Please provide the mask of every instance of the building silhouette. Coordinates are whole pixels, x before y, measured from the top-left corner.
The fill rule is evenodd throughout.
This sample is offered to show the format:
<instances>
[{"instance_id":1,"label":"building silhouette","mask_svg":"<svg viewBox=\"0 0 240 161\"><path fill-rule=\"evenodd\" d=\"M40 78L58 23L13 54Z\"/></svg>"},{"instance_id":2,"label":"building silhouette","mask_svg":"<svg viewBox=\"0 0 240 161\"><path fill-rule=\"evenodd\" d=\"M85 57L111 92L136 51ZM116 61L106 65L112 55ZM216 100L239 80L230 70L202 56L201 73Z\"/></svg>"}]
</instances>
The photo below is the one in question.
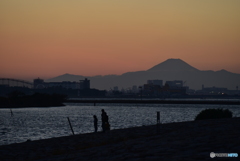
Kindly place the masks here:
<instances>
[{"instance_id":1,"label":"building silhouette","mask_svg":"<svg viewBox=\"0 0 240 161\"><path fill-rule=\"evenodd\" d=\"M114 86L113 89L113 91L119 91L118 86Z\"/></svg>"},{"instance_id":2,"label":"building silhouette","mask_svg":"<svg viewBox=\"0 0 240 161\"><path fill-rule=\"evenodd\" d=\"M170 81L166 81L165 85L163 86L162 80L148 80L146 85L145 83L143 86L143 93L145 96L152 97L162 96L179 95L185 95L187 87L183 87L183 81L179 80Z\"/></svg>"},{"instance_id":3,"label":"building silhouette","mask_svg":"<svg viewBox=\"0 0 240 161\"><path fill-rule=\"evenodd\" d=\"M80 89L90 89L90 79L89 81L86 77L85 80L80 80Z\"/></svg>"},{"instance_id":4,"label":"building silhouette","mask_svg":"<svg viewBox=\"0 0 240 161\"><path fill-rule=\"evenodd\" d=\"M178 88L179 86L179 88L183 87L183 81L181 80L176 80L172 81L166 81L165 85L166 84L168 84L170 88Z\"/></svg>"},{"instance_id":5,"label":"building silhouette","mask_svg":"<svg viewBox=\"0 0 240 161\"><path fill-rule=\"evenodd\" d=\"M80 80L80 82L62 81L64 82L44 82L44 80L39 78L35 79L34 80L34 88L37 89L53 87L60 87L68 89L90 89L90 79L89 81L86 77L84 80Z\"/></svg>"},{"instance_id":6,"label":"building silhouette","mask_svg":"<svg viewBox=\"0 0 240 161\"><path fill-rule=\"evenodd\" d=\"M147 84L157 85L161 87L163 86L163 81L161 80L149 80L148 79Z\"/></svg>"},{"instance_id":7,"label":"building silhouette","mask_svg":"<svg viewBox=\"0 0 240 161\"><path fill-rule=\"evenodd\" d=\"M45 87L45 83L43 79L37 78L38 79L34 79L33 82L34 86L33 84L34 89L46 88Z\"/></svg>"}]
</instances>

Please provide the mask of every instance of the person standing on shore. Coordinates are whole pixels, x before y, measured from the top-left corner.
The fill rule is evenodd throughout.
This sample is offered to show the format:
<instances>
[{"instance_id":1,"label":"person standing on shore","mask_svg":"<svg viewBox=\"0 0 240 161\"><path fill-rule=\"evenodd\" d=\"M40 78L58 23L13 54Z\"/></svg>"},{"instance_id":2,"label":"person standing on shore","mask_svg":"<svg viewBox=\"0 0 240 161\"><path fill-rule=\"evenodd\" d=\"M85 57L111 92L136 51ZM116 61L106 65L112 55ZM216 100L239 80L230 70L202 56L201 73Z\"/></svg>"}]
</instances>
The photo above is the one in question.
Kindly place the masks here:
<instances>
[{"instance_id":1,"label":"person standing on shore","mask_svg":"<svg viewBox=\"0 0 240 161\"><path fill-rule=\"evenodd\" d=\"M106 112L105 113L105 130L110 130L110 126L108 116Z\"/></svg>"},{"instance_id":2,"label":"person standing on shore","mask_svg":"<svg viewBox=\"0 0 240 161\"><path fill-rule=\"evenodd\" d=\"M104 109L102 109L101 120L102 118L102 129L104 133L106 130L106 123L107 119L106 112L105 113Z\"/></svg>"},{"instance_id":3,"label":"person standing on shore","mask_svg":"<svg viewBox=\"0 0 240 161\"><path fill-rule=\"evenodd\" d=\"M105 113L104 109L102 109L102 115L101 113L102 121L102 128L103 132L108 131L106 130L110 130L110 126L108 116L106 112Z\"/></svg>"},{"instance_id":4,"label":"person standing on shore","mask_svg":"<svg viewBox=\"0 0 240 161\"><path fill-rule=\"evenodd\" d=\"M94 120L94 122L95 134L97 132L98 128L98 120L96 116L96 115L93 116Z\"/></svg>"}]
</instances>

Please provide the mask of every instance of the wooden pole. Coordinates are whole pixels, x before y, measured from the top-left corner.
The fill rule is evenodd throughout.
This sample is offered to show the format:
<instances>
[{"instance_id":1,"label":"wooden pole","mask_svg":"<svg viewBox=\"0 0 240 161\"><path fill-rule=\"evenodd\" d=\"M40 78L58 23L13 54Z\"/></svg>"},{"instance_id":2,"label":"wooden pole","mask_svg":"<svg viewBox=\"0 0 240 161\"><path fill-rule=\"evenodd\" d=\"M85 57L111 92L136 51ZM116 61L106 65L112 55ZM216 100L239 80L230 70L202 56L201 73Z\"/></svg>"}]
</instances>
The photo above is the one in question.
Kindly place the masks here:
<instances>
[{"instance_id":1,"label":"wooden pole","mask_svg":"<svg viewBox=\"0 0 240 161\"><path fill-rule=\"evenodd\" d=\"M157 124L160 124L160 113L161 112L157 111Z\"/></svg>"},{"instance_id":2,"label":"wooden pole","mask_svg":"<svg viewBox=\"0 0 240 161\"><path fill-rule=\"evenodd\" d=\"M14 116L12 110L10 108L11 116Z\"/></svg>"},{"instance_id":3,"label":"wooden pole","mask_svg":"<svg viewBox=\"0 0 240 161\"><path fill-rule=\"evenodd\" d=\"M160 113L161 112L157 111L157 123L156 130L157 128L157 133L159 133L160 119Z\"/></svg>"},{"instance_id":4,"label":"wooden pole","mask_svg":"<svg viewBox=\"0 0 240 161\"><path fill-rule=\"evenodd\" d=\"M70 121L69 117L67 117L71 130L74 136L74 132Z\"/></svg>"}]
</instances>

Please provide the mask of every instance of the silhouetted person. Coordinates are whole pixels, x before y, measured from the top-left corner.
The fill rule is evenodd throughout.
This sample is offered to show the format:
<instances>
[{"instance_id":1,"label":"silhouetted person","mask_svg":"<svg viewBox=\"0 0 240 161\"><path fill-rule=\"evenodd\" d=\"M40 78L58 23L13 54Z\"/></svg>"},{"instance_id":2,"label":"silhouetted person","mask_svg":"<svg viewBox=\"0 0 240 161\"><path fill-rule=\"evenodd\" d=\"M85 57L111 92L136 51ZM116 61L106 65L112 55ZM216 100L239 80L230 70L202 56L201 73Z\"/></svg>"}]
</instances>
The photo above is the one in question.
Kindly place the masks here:
<instances>
[{"instance_id":1,"label":"silhouetted person","mask_svg":"<svg viewBox=\"0 0 240 161\"><path fill-rule=\"evenodd\" d=\"M102 118L102 129L104 133L106 129L106 124L105 126L106 120L106 111L105 113L104 109L102 109L101 120Z\"/></svg>"},{"instance_id":2,"label":"silhouetted person","mask_svg":"<svg viewBox=\"0 0 240 161\"><path fill-rule=\"evenodd\" d=\"M110 130L110 126L108 116L106 112L105 113L105 130Z\"/></svg>"},{"instance_id":3,"label":"silhouetted person","mask_svg":"<svg viewBox=\"0 0 240 161\"><path fill-rule=\"evenodd\" d=\"M106 112L105 113L105 122L108 122L108 116Z\"/></svg>"},{"instance_id":4,"label":"silhouetted person","mask_svg":"<svg viewBox=\"0 0 240 161\"><path fill-rule=\"evenodd\" d=\"M101 113L102 121L102 128L104 133L106 130L110 130L110 126L108 116L106 112L105 113L104 109L102 109L102 115Z\"/></svg>"},{"instance_id":5,"label":"silhouetted person","mask_svg":"<svg viewBox=\"0 0 240 161\"><path fill-rule=\"evenodd\" d=\"M96 115L93 116L94 120L94 124L95 132L97 132L98 128L98 120L96 116Z\"/></svg>"}]
</instances>

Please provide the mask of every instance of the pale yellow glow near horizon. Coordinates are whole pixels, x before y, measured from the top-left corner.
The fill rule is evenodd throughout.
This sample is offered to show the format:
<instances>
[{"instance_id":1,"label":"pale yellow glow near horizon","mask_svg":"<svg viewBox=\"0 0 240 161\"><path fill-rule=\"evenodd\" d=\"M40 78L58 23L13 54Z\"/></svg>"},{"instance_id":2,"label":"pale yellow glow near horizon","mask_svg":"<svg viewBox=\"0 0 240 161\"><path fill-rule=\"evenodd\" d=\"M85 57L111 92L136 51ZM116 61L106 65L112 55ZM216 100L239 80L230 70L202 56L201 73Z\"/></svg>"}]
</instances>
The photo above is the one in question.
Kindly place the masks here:
<instances>
[{"instance_id":1,"label":"pale yellow glow near horizon","mask_svg":"<svg viewBox=\"0 0 240 161\"><path fill-rule=\"evenodd\" d=\"M240 0L203 0L199 1L185 0L131 0L127 1L107 0L100 1L96 0L79 1L75 0L20 0L0 0L0 77L20 77L24 78L43 77L47 78L67 73L90 76L95 75L120 74L130 71L146 70L159 63L169 58L179 58L185 61L191 65L201 70L219 70L224 69L240 74Z\"/></svg>"}]
</instances>

